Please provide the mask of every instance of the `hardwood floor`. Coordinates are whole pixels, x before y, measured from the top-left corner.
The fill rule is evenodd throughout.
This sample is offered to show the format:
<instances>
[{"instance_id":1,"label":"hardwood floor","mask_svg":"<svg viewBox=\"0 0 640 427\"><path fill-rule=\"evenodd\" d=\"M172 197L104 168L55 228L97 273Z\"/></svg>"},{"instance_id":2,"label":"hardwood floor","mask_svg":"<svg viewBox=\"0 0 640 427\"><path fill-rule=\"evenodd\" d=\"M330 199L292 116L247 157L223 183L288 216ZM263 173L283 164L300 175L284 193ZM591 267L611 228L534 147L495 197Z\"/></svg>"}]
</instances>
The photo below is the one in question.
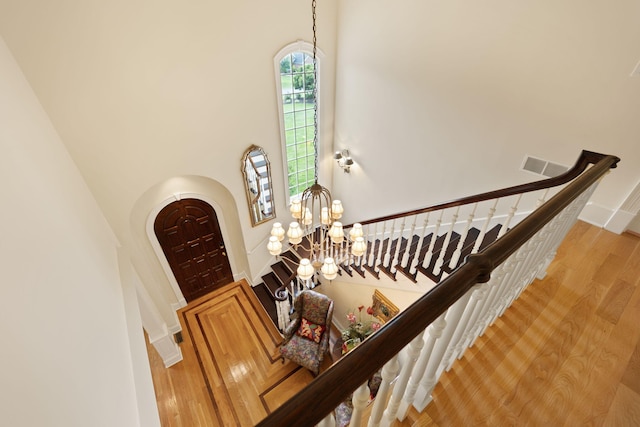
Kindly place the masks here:
<instances>
[{"instance_id":1,"label":"hardwood floor","mask_svg":"<svg viewBox=\"0 0 640 427\"><path fill-rule=\"evenodd\" d=\"M150 357L162 426L253 426L312 380L313 376L309 371L289 361L283 363L277 350L282 338L246 281L239 281L226 286L190 303L179 312L184 340L181 345L184 361L165 370L151 345L147 344ZM324 369L332 364L328 354Z\"/></svg>"},{"instance_id":2,"label":"hardwood floor","mask_svg":"<svg viewBox=\"0 0 640 427\"><path fill-rule=\"evenodd\" d=\"M564 426L640 426L640 238L629 234L619 236L579 221L573 228L562 245L544 280L534 282L507 311L441 380L434 390L433 401L422 414L412 413L403 423L395 422L396 426L466 426L471 425ZM260 310L256 319L231 300L251 302L253 294L236 290L233 298L221 291L216 298L227 301L224 309L208 307L207 297L191 304L184 310L196 309L192 315L182 314L184 342L181 346L185 360L166 370L150 345L149 353L162 426L250 425L279 403L264 397L277 387L281 390L296 390L312 377L294 378L293 369L272 361L277 342L270 323ZM244 406L230 407L243 399L237 394L241 388L250 393L261 393L262 398ZM217 359L219 353L234 348L234 365ZM199 333L208 325L215 329L215 334L205 339ZM228 394L232 399L226 400L212 395L210 391L214 385L223 389L213 395ZM252 379L252 386L242 385L237 378ZM206 358L215 353L216 361ZM244 366L240 376L238 366ZM224 415L236 411L236 416ZM255 413L239 415L242 411Z\"/></svg>"}]
</instances>

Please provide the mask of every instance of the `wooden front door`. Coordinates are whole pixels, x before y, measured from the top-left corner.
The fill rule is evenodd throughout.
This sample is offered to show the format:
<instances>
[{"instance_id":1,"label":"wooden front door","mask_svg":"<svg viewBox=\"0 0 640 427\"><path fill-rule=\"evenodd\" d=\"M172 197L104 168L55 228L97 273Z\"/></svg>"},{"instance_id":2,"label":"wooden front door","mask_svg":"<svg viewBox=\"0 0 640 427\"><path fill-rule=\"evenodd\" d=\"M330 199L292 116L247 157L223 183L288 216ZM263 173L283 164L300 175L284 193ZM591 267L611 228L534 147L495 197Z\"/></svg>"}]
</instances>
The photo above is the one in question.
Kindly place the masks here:
<instances>
[{"instance_id":1,"label":"wooden front door","mask_svg":"<svg viewBox=\"0 0 640 427\"><path fill-rule=\"evenodd\" d=\"M163 208L157 216L154 225L155 233L186 301L189 302L208 293L214 289L234 281L216 214L213 208L206 202L196 199L184 199L170 204Z\"/></svg>"}]
</instances>

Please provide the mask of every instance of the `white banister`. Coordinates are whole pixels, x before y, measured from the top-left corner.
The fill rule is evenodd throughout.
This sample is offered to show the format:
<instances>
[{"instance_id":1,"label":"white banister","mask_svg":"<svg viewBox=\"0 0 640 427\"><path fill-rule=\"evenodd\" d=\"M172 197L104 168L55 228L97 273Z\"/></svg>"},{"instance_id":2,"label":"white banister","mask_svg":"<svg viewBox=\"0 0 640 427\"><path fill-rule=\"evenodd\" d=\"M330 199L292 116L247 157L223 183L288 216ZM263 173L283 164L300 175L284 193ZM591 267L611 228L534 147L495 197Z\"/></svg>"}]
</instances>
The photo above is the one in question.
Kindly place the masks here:
<instances>
[{"instance_id":1,"label":"white banister","mask_svg":"<svg viewBox=\"0 0 640 427\"><path fill-rule=\"evenodd\" d=\"M462 316L458 322L457 326L453 335L449 346L446 351L442 362L444 369L448 371L455 360L457 354L455 350L459 349L461 339L466 331L471 317L474 312L478 299L475 295L477 294L481 286L479 283L469 290L471 298L469 302L465 308Z\"/></svg>"},{"instance_id":2,"label":"white banister","mask_svg":"<svg viewBox=\"0 0 640 427\"><path fill-rule=\"evenodd\" d=\"M494 289L491 289L496 291L491 293L490 297L487 301L487 305L484 313L482 319L479 320L477 337L483 336L486 330L493 321L497 314L498 307L503 296L508 289L509 285L513 279L513 275L516 265L516 261L517 251L503 263L505 269L501 272L504 274L503 278Z\"/></svg>"},{"instance_id":3,"label":"white banister","mask_svg":"<svg viewBox=\"0 0 640 427\"><path fill-rule=\"evenodd\" d=\"M413 215L413 218L408 238L407 239L407 246L403 254L402 261L401 259L400 265L408 271L409 258L411 250L411 247L415 231L418 215Z\"/></svg>"},{"instance_id":4,"label":"white banister","mask_svg":"<svg viewBox=\"0 0 640 427\"><path fill-rule=\"evenodd\" d=\"M382 369L382 382L368 421L368 426L375 427L380 426L391 427L396 418L401 421L405 419L412 404L420 413L431 400L431 394L442 372L450 369L455 360L461 357L466 349L500 316L547 265L548 254L555 254L558 246L576 220L589 195L583 195L577 199L526 242L501 264L497 266L488 282L475 285L428 327L426 339L423 330L405 349L407 357L399 370L397 354ZM466 222L463 237L467 234L475 212L475 207ZM515 213L519 204L519 198L511 208L511 213ZM403 238L404 222L401 230L398 239ZM430 245L438 237L434 232ZM415 219L410 232L415 233ZM490 222L489 218L484 224L485 230ZM392 224L391 233L395 235L395 228ZM456 222L457 210L452 224ZM388 250L392 240L389 236ZM441 224L441 215L436 228ZM453 232L449 227L448 236ZM424 230L428 223L427 215ZM425 234L423 229L421 240Z\"/></svg>"},{"instance_id":5,"label":"white banister","mask_svg":"<svg viewBox=\"0 0 640 427\"><path fill-rule=\"evenodd\" d=\"M471 292L467 292L448 309L445 317L446 325L442 334L435 347L427 366L426 371L421 381L413 402L413 406L421 413L431 400L431 393L437 382L441 363L445 352L450 342L454 332L471 295Z\"/></svg>"},{"instance_id":6,"label":"white banister","mask_svg":"<svg viewBox=\"0 0 640 427\"><path fill-rule=\"evenodd\" d=\"M464 244L466 240L474 218L476 209L479 204L475 203L471 213L469 215L463 232L460 237L458 244L453 254L449 264L449 268L452 269L456 268L460 258Z\"/></svg>"},{"instance_id":7,"label":"white banister","mask_svg":"<svg viewBox=\"0 0 640 427\"><path fill-rule=\"evenodd\" d=\"M413 257L410 269L409 268L409 273L415 276L417 273L417 267L420 260L420 254L421 250L424 240L427 229L428 228L430 212L427 212L424 220L421 234L416 247L416 250Z\"/></svg>"},{"instance_id":8,"label":"white banister","mask_svg":"<svg viewBox=\"0 0 640 427\"><path fill-rule=\"evenodd\" d=\"M367 265L373 268L375 265L375 257L374 253L376 248L375 249L375 244L377 237L377 233L378 225L377 221L374 225L374 230L373 235L370 235L369 241L368 245L370 246L369 253L369 259L367 263Z\"/></svg>"},{"instance_id":9,"label":"white banister","mask_svg":"<svg viewBox=\"0 0 640 427\"><path fill-rule=\"evenodd\" d=\"M482 304L485 300L490 287L490 282L479 285L479 288L473 293L471 302L470 302L472 313L468 320L463 333L455 347L449 364L446 368L446 370L452 369L451 368L456 359L461 358L464 353L465 349L469 347L468 343L474 339L469 335L471 335L478 317L481 311Z\"/></svg>"},{"instance_id":10,"label":"white banister","mask_svg":"<svg viewBox=\"0 0 640 427\"><path fill-rule=\"evenodd\" d=\"M458 206L452 216L449 230L446 234L440 253L437 259L433 270L433 274L437 276L440 275L442 266L444 263L444 258L449 245L454 228L456 224L459 212L460 207Z\"/></svg>"},{"instance_id":11,"label":"white banister","mask_svg":"<svg viewBox=\"0 0 640 427\"><path fill-rule=\"evenodd\" d=\"M379 272L380 270L380 266L383 265L382 260L383 256L382 255L382 251L385 233L386 231L386 221L382 223L382 233L381 233L379 241L378 254L372 265L372 266L376 267L374 271Z\"/></svg>"},{"instance_id":12,"label":"white banister","mask_svg":"<svg viewBox=\"0 0 640 427\"><path fill-rule=\"evenodd\" d=\"M363 412L367 405L369 400L370 392L367 382L365 382L355 390L352 397L352 401L353 409L350 421L350 425L359 426L362 424Z\"/></svg>"},{"instance_id":13,"label":"white banister","mask_svg":"<svg viewBox=\"0 0 640 427\"><path fill-rule=\"evenodd\" d=\"M335 427L336 425L335 417L334 417L333 413L329 413L321 422L316 425L319 427Z\"/></svg>"},{"instance_id":14,"label":"white banister","mask_svg":"<svg viewBox=\"0 0 640 427\"><path fill-rule=\"evenodd\" d=\"M427 339L416 364L411 374L405 394L403 396L398 410L397 417L401 421L405 419L408 413L409 407L413 404L418 388L423 377L432 354L435 344L442 335L446 324L445 318L446 312L441 315L427 328L428 334Z\"/></svg>"},{"instance_id":15,"label":"white banister","mask_svg":"<svg viewBox=\"0 0 640 427\"><path fill-rule=\"evenodd\" d=\"M381 376L382 378L380 386L374 402L370 417L367 426L370 427L379 427L384 408L388 398L393 380L395 380L399 370L398 356L397 354L387 362L382 369Z\"/></svg>"},{"instance_id":16,"label":"white banister","mask_svg":"<svg viewBox=\"0 0 640 427\"><path fill-rule=\"evenodd\" d=\"M442 223L443 213L444 215L444 210L440 210L440 215L436 222L435 229L431 236L429 247L422 263L422 267L426 268L429 266L433 254L433 250L437 239L439 230Z\"/></svg>"},{"instance_id":17,"label":"white banister","mask_svg":"<svg viewBox=\"0 0 640 427\"><path fill-rule=\"evenodd\" d=\"M279 330L283 331L290 322L290 303L288 297L283 301L276 301L276 305L278 324Z\"/></svg>"},{"instance_id":18,"label":"white banister","mask_svg":"<svg viewBox=\"0 0 640 427\"><path fill-rule=\"evenodd\" d=\"M380 425L384 427L390 427L395 420L398 413L399 407L406 390L408 382L413 370L421 350L424 346L424 330L417 337L412 340L408 347L408 359L403 365L397 381L394 386L393 391L383 415Z\"/></svg>"},{"instance_id":19,"label":"white banister","mask_svg":"<svg viewBox=\"0 0 640 427\"><path fill-rule=\"evenodd\" d=\"M518 207L522 197L522 193L520 193L517 197L515 202L510 209L506 219L500 230L499 235L498 233L498 238L502 237L509 229L510 224L514 216L518 209Z\"/></svg>"},{"instance_id":20,"label":"white banister","mask_svg":"<svg viewBox=\"0 0 640 427\"><path fill-rule=\"evenodd\" d=\"M395 219L393 219L391 224L391 228L388 239L388 243L387 243L385 252L384 257L381 262L382 266L390 269L391 259L391 248L393 241L393 237L395 233Z\"/></svg>"},{"instance_id":21,"label":"white banister","mask_svg":"<svg viewBox=\"0 0 640 427\"><path fill-rule=\"evenodd\" d=\"M396 267L398 263L399 252L402 245L402 241L404 233L405 223L405 217L403 217L400 228L399 235L397 239L396 245L393 258L389 266L389 270L392 274L398 271Z\"/></svg>"},{"instance_id":22,"label":"white banister","mask_svg":"<svg viewBox=\"0 0 640 427\"><path fill-rule=\"evenodd\" d=\"M496 198L493 205L488 211L486 219L473 247L472 253L477 253L484 239L489 226L496 211L498 203L500 199Z\"/></svg>"},{"instance_id":23,"label":"white banister","mask_svg":"<svg viewBox=\"0 0 640 427\"><path fill-rule=\"evenodd\" d=\"M506 309L510 303L511 298L520 284L528 254L532 244L532 240L529 240L514 253L510 258L512 261L513 267L508 285L504 287L492 311L492 317L489 322L488 326L492 325L495 321Z\"/></svg>"}]
</instances>

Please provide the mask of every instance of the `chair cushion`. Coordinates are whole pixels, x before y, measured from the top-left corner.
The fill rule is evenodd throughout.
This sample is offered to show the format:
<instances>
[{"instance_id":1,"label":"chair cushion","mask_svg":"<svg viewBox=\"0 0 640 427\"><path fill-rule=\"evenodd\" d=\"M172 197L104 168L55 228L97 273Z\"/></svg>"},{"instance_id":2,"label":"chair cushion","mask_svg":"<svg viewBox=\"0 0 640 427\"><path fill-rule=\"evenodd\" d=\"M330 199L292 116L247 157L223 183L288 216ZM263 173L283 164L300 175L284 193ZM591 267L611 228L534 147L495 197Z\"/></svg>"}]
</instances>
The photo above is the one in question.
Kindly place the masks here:
<instances>
[{"instance_id":1,"label":"chair cushion","mask_svg":"<svg viewBox=\"0 0 640 427\"><path fill-rule=\"evenodd\" d=\"M284 358L288 359L310 370L315 373L319 371L320 360L318 356L318 352L319 344L316 343L306 338L302 338L295 333L286 344L280 347L280 352Z\"/></svg>"},{"instance_id":2,"label":"chair cushion","mask_svg":"<svg viewBox=\"0 0 640 427\"><path fill-rule=\"evenodd\" d=\"M321 325L325 325L327 322L327 313L332 302L333 301L321 294L311 291L306 291L301 294L303 299L302 304L302 311L301 315L313 323Z\"/></svg>"},{"instance_id":3,"label":"chair cushion","mask_svg":"<svg viewBox=\"0 0 640 427\"><path fill-rule=\"evenodd\" d=\"M335 410L336 426L341 427L345 427L349 426L353 411L353 405L350 396L350 398L341 403Z\"/></svg>"},{"instance_id":4,"label":"chair cushion","mask_svg":"<svg viewBox=\"0 0 640 427\"><path fill-rule=\"evenodd\" d=\"M320 325L312 322L303 317L302 317L299 328L296 333L300 336L306 338L315 342L315 343L319 343L326 328L324 325Z\"/></svg>"}]
</instances>

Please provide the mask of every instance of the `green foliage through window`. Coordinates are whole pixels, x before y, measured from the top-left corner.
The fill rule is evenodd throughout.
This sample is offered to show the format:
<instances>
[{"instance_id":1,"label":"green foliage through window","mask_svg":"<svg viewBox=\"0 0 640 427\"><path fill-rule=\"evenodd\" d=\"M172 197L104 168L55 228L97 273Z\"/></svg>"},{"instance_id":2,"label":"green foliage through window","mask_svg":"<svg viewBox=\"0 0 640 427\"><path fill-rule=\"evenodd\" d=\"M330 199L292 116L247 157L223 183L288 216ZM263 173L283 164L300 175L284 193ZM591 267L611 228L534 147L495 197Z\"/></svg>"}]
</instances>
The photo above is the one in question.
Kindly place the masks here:
<instances>
[{"instance_id":1,"label":"green foliage through window","mask_svg":"<svg viewBox=\"0 0 640 427\"><path fill-rule=\"evenodd\" d=\"M290 197L298 195L314 183L315 175L314 149L313 145L314 131L314 117L315 101L314 94L315 80L313 70L313 57L305 52L294 52L288 54L280 60L280 77L283 112L288 184Z\"/></svg>"}]
</instances>

